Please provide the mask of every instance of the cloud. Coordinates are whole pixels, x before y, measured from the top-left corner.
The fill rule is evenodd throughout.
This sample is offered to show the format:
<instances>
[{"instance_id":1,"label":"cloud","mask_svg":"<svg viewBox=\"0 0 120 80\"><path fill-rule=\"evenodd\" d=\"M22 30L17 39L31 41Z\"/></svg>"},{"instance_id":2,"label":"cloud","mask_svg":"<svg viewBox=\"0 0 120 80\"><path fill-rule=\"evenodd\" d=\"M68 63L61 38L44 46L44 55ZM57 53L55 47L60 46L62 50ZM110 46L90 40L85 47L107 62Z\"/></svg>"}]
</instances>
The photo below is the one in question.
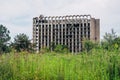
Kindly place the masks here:
<instances>
[{"instance_id":1,"label":"cloud","mask_svg":"<svg viewBox=\"0 0 120 80\"><path fill-rule=\"evenodd\" d=\"M9 20L9 18L18 16L22 15L27 14L29 9L30 9L29 6L25 0L14 0L6 1L8 0L2 1L4 0L0 1L0 11L1 9L0 14L0 18L2 16L4 18L8 18Z\"/></svg>"},{"instance_id":2,"label":"cloud","mask_svg":"<svg viewBox=\"0 0 120 80\"><path fill-rule=\"evenodd\" d=\"M17 35L21 33L24 33L29 36L30 40L32 37L32 28L29 27L31 26L21 26L10 24L9 24L8 28L10 31L10 36L12 36L11 42L12 40L13 42L13 38Z\"/></svg>"},{"instance_id":3,"label":"cloud","mask_svg":"<svg viewBox=\"0 0 120 80\"><path fill-rule=\"evenodd\" d=\"M91 14L91 16L96 18L100 18L101 37L103 36L105 32L110 32L111 28L114 28L116 32L120 35L120 15L120 1L118 0L73 0L75 1L71 0L9 0L11 1L5 0L0 0L0 24L2 24L8 27L8 29L10 29L12 37L18 33L24 33L28 34L32 39L32 18L35 17L40 16L38 15L42 14L46 16L67 15L73 15L71 14L78 15L87 14Z\"/></svg>"}]
</instances>

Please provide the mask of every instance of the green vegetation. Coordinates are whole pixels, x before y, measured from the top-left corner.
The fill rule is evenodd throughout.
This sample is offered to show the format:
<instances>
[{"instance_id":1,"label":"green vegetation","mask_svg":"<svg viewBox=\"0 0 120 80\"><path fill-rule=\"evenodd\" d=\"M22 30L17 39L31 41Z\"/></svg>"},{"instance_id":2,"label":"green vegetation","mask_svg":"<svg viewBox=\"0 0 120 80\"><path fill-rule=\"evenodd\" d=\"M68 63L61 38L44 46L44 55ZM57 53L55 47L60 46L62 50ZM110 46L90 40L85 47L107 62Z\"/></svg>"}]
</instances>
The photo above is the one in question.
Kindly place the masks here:
<instances>
[{"instance_id":1,"label":"green vegetation","mask_svg":"<svg viewBox=\"0 0 120 80\"><path fill-rule=\"evenodd\" d=\"M5 26L1 25L0 26L0 80L120 80L120 36L117 36L114 31L113 29L111 32L112 33L106 33L104 37L104 38L100 44L98 43L93 42L89 40L84 40L83 43L83 48L81 53L75 54L71 54L69 51L68 47L65 45L59 45L61 44L55 45L54 42L51 43L51 47L49 48L44 48L40 50L40 53L34 53L32 49L35 45L36 44L31 44L28 36L27 35L23 33L15 36L14 41L15 42L7 44L10 39L9 32ZM54 52L50 52L50 48L51 50ZM3 54L6 53L8 54Z\"/></svg>"},{"instance_id":2,"label":"green vegetation","mask_svg":"<svg viewBox=\"0 0 120 80\"><path fill-rule=\"evenodd\" d=\"M10 40L10 36L9 35L10 31L6 29L8 28L4 27L6 26L0 25L0 54L4 52L9 52L10 51L8 45L8 41Z\"/></svg>"},{"instance_id":3,"label":"green vegetation","mask_svg":"<svg viewBox=\"0 0 120 80\"><path fill-rule=\"evenodd\" d=\"M16 35L14 39L14 43L12 43L12 45L16 51L20 52L21 51L26 51L24 50L29 51L31 50L31 44L29 38L26 34L22 33L23 34Z\"/></svg>"},{"instance_id":4,"label":"green vegetation","mask_svg":"<svg viewBox=\"0 0 120 80\"><path fill-rule=\"evenodd\" d=\"M119 50L115 50L111 52L106 50L98 49L94 49L89 52L91 53L82 52L82 53L77 55L67 54L58 54L54 52L42 54L35 54L26 52L16 53L12 52L9 54L4 54L0 56L0 80L120 80L120 52Z\"/></svg>"},{"instance_id":5,"label":"green vegetation","mask_svg":"<svg viewBox=\"0 0 120 80\"><path fill-rule=\"evenodd\" d=\"M11 38L10 35L9 37L10 32L6 27L0 24L0 54L7 53L13 50L13 49L17 51L17 52L24 51L29 51L29 52L33 51L33 48L35 45L31 43L29 38L26 34L22 33L15 36L14 38L14 42L9 43L11 42L9 42Z\"/></svg>"},{"instance_id":6,"label":"green vegetation","mask_svg":"<svg viewBox=\"0 0 120 80\"><path fill-rule=\"evenodd\" d=\"M119 49L120 47L120 36L117 36L113 29L112 28L111 33L106 33L104 36L104 38L101 43L102 48L107 50L112 51L116 49Z\"/></svg>"}]
</instances>

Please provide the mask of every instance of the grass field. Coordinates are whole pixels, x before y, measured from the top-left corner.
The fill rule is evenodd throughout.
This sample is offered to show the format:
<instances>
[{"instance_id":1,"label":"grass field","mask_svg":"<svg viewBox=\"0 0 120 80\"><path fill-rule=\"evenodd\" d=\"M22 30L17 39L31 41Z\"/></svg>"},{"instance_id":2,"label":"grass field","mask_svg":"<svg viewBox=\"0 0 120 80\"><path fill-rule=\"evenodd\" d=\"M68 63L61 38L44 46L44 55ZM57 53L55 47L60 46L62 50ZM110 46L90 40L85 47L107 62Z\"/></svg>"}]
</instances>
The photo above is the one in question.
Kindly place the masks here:
<instances>
[{"instance_id":1,"label":"grass field","mask_svg":"<svg viewBox=\"0 0 120 80\"><path fill-rule=\"evenodd\" d=\"M4 54L0 56L0 80L120 80L120 53L119 51L115 51L111 52L102 50L92 50L91 52L87 53L84 52L80 54L75 55L69 54L58 54L54 52L51 52L43 54L35 54L31 53L31 54L26 52L16 53L12 52L8 54Z\"/></svg>"}]
</instances>

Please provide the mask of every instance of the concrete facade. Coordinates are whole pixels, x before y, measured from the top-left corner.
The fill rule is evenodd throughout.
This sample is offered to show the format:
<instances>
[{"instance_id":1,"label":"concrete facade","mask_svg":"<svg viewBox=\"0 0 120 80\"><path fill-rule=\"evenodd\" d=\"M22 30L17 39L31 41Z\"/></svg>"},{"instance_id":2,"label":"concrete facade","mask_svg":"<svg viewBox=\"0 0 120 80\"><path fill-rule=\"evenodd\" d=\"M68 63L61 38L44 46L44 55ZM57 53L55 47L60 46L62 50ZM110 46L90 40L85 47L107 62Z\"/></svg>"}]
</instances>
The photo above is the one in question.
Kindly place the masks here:
<instances>
[{"instance_id":1,"label":"concrete facade","mask_svg":"<svg viewBox=\"0 0 120 80\"><path fill-rule=\"evenodd\" d=\"M99 42L100 38L100 20L98 19L92 18L91 15L77 15L57 16L53 16L45 17L42 15L41 15L38 17L33 18L33 43L36 44L35 50L38 51L41 49L47 47L45 48L50 48L52 51L51 46L53 42L55 45L59 44L63 45L67 45L67 46L71 52L75 53L83 51L82 50L82 44L83 38L86 38L95 42Z\"/></svg>"}]
</instances>

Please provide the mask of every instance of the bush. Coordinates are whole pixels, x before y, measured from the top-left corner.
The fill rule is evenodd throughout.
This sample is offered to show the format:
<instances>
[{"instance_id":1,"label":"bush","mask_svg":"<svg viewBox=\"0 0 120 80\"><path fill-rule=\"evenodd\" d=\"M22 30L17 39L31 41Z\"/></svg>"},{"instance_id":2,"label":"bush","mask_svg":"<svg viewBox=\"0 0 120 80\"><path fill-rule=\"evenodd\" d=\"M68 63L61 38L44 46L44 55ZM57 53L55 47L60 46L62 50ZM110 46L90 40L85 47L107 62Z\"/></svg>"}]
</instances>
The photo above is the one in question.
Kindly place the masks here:
<instances>
[{"instance_id":1,"label":"bush","mask_svg":"<svg viewBox=\"0 0 120 80\"><path fill-rule=\"evenodd\" d=\"M97 48L96 49L100 46L98 44L89 40L84 40L83 43L83 52L84 50L88 52L92 50L93 48Z\"/></svg>"},{"instance_id":2,"label":"bush","mask_svg":"<svg viewBox=\"0 0 120 80\"><path fill-rule=\"evenodd\" d=\"M66 45L62 45L58 44L57 46L56 44L54 51L58 53L68 53L69 51Z\"/></svg>"}]
</instances>

